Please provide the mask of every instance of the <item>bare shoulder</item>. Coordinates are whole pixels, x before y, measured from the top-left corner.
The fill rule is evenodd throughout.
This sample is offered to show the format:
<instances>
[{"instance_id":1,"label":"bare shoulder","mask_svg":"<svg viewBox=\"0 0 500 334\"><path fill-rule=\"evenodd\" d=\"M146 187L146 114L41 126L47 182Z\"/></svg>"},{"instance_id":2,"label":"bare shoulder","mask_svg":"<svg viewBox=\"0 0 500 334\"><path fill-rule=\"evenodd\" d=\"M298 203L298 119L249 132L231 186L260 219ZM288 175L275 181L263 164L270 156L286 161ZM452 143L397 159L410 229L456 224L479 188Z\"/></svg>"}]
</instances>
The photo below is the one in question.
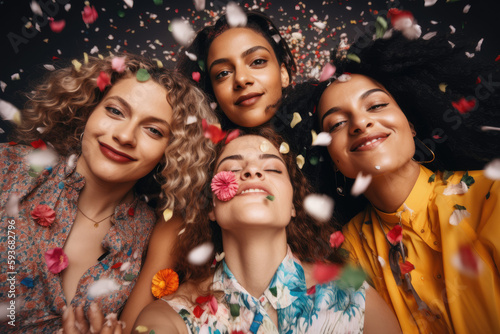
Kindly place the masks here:
<instances>
[{"instance_id":1,"label":"bare shoulder","mask_svg":"<svg viewBox=\"0 0 500 334\"><path fill-rule=\"evenodd\" d=\"M373 287L368 286L366 290L365 315L365 320L364 333L368 334L373 333L377 333L398 334L402 332L396 317L393 311Z\"/></svg>"},{"instance_id":2,"label":"bare shoulder","mask_svg":"<svg viewBox=\"0 0 500 334\"><path fill-rule=\"evenodd\" d=\"M141 333L153 331L158 334L170 333L175 334L188 334L187 328L183 320L180 316L168 303L163 300L157 300L145 307L139 315L133 327L132 333Z\"/></svg>"}]
</instances>

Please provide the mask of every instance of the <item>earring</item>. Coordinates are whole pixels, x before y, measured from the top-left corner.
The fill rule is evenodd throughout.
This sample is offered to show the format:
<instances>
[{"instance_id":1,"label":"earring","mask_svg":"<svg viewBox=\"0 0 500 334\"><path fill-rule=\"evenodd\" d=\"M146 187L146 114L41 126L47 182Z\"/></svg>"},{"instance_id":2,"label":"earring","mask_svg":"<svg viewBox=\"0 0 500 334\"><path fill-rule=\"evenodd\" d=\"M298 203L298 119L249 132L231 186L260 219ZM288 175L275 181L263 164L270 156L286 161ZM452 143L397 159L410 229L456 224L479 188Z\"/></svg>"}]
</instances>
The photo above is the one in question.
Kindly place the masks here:
<instances>
[{"instance_id":1,"label":"earring","mask_svg":"<svg viewBox=\"0 0 500 334\"><path fill-rule=\"evenodd\" d=\"M411 159L414 161L421 164L430 163L434 161L435 159L435 153L417 137L415 135L414 138L420 142L430 153L432 156L431 160L423 161L418 161L413 158Z\"/></svg>"},{"instance_id":2,"label":"earring","mask_svg":"<svg viewBox=\"0 0 500 334\"><path fill-rule=\"evenodd\" d=\"M344 180L344 184L339 186L337 182L337 171L339 170L336 170L335 173L335 184L337 193L341 196L345 196L344 190L345 192L346 179L344 175L343 176Z\"/></svg>"},{"instance_id":3,"label":"earring","mask_svg":"<svg viewBox=\"0 0 500 334\"><path fill-rule=\"evenodd\" d=\"M82 132L80 136L80 142L84 141L83 140L84 132Z\"/></svg>"}]
</instances>

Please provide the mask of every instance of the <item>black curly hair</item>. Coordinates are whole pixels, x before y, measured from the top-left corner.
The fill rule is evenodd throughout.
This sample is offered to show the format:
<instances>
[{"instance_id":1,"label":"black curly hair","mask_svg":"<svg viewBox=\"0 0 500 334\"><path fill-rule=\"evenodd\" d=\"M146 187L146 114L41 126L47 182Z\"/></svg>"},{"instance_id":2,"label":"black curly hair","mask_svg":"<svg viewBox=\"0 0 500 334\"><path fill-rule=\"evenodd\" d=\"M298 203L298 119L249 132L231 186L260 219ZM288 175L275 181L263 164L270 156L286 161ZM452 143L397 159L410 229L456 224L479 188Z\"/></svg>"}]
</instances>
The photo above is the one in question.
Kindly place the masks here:
<instances>
[{"instance_id":1,"label":"black curly hair","mask_svg":"<svg viewBox=\"0 0 500 334\"><path fill-rule=\"evenodd\" d=\"M193 72L199 72L201 75L197 84L209 97L212 101L216 101L207 67L207 59L210 46L217 36L231 28L228 23L225 15L223 15L213 25L205 27L197 33L196 37L190 46L186 48L185 52L180 53L179 61L176 69L190 79ZM253 30L263 36L272 47L280 66L284 64L286 68L290 81L297 68L294 59L286 40L282 38L278 29L268 16L258 12L246 11L247 19L247 23L245 27ZM223 129L236 128L239 127L230 121L221 110L216 110ZM191 60L186 54L186 52L196 55L197 59L196 61Z\"/></svg>"},{"instance_id":2,"label":"black curly hair","mask_svg":"<svg viewBox=\"0 0 500 334\"><path fill-rule=\"evenodd\" d=\"M420 140L416 140L416 160L428 160L429 152L421 142L434 151L436 157L434 161L425 165L432 170L461 170L482 169L487 162L500 156L500 131L483 131L482 126L500 127L500 72L497 64L488 64L477 58L470 58L464 53L472 47L461 36L455 36L453 46L446 35L438 35L428 40L420 39L410 40L395 31L392 36L386 39L377 39L368 43L365 35L351 46L349 53L359 57L359 61L353 61L354 57L338 60L331 60L337 69L334 78L323 82L306 82L287 90L282 104L275 117L280 120L273 120L290 134L285 136L287 140L294 141L293 147L306 155L306 160L327 161L313 166L306 166L306 176L311 179L317 190L328 194L336 199L336 210L340 220L347 221L364 208L367 202L365 198L339 197L336 192L335 176L328 153L325 148L310 147L310 130L321 131L315 109L323 92L330 83L343 73L361 74L373 79L385 87L391 94L415 129ZM475 101L474 109L466 113L460 113L452 104L462 98ZM300 114L303 120L292 129L281 126L281 119L291 118L293 112ZM340 173L336 178L339 185L344 183L344 178ZM354 180L347 180L348 189Z\"/></svg>"}]
</instances>

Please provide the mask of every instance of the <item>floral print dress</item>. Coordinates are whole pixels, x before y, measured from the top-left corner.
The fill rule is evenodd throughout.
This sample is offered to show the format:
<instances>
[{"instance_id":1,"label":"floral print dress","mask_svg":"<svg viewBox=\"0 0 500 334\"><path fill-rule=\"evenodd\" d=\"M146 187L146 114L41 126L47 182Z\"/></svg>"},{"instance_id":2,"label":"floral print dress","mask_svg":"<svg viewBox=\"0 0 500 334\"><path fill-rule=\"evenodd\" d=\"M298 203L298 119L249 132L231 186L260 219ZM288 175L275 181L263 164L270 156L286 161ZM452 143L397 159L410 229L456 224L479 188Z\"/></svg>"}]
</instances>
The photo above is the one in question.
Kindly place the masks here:
<instances>
[{"instance_id":1,"label":"floral print dress","mask_svg":"<svg viewBox=\"0 0 500 334\"><path fill-rule=\"evenodd\" d=\"M268 287L259 299L254 298L240 285L224 261L215 272L213 282L213 289L223 291L225 296L218 300L212 296L196 298L196 305L186 305L186 300L179 297L169 300L163 299L183 318L190 333L234 334L239 333L252 333L256 334L271 333L312 333L316 334L327 333L362 333L364 326L365 294L366 283L359 290L349 289L345 290L338 287L334 281L312 287L307 290L304 271L300 262L288 248L288 253L278 268ZM272 308L277 310L278 320L278 329L273 322L266 311Z\"/></svg>"}]
</instances>

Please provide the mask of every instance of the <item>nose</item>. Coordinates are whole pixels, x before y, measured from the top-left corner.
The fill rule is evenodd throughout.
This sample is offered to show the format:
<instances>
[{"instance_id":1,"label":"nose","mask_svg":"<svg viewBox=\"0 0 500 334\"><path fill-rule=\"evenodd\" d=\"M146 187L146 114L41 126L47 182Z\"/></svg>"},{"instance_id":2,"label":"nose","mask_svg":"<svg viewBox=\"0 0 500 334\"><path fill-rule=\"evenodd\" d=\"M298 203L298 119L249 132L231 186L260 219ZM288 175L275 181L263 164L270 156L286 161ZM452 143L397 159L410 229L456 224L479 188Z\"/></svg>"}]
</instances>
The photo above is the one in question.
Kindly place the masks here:
<instances>
[{"instance_id":1,"label":"nose","mask_svg":"<svg viewBox=\"0 0 500 334\"><path fill-rule=\"evenodd\" d=\"M369 128L373 127L374 123L369 113L363 112L352 116L350 129L349 130L350 134L359 134L364 132Z\"/></svg>"},{"instance_id":2,"label":"nose","mask_svg":"<svg viewBox=\"0 0 500 334\"><path fill-rule=\"evenodd\" d=\"M137 140L136 136L137 126L131 122L124 122L113 129L113 139L118 143L123 146L127 146L134 147L136 146Z\"/></svg>"},{"instance_id":3,"label":"nose","mask_svg":"<svg viewBox=\"0 0 500 334\"><path fill-rule=\"evenodd\" d=\"M242 64L243 65L240 65L235 68L234 83L234 89L241 89L251 85L254 83L254 79L246 65Z\"/></svg>"},{"instance_id":4,"label":"nose","mask_svg":"<svg viewBox=\"0 0 500 334\"><path fill-rule=\"evenodd\" d=\"M257 166L253 165L248 165L242 170L240 178L243 180L255 179L259 179L263 180L264 178L264 174L261 169Z\"/></svg>"}]
</instances>

